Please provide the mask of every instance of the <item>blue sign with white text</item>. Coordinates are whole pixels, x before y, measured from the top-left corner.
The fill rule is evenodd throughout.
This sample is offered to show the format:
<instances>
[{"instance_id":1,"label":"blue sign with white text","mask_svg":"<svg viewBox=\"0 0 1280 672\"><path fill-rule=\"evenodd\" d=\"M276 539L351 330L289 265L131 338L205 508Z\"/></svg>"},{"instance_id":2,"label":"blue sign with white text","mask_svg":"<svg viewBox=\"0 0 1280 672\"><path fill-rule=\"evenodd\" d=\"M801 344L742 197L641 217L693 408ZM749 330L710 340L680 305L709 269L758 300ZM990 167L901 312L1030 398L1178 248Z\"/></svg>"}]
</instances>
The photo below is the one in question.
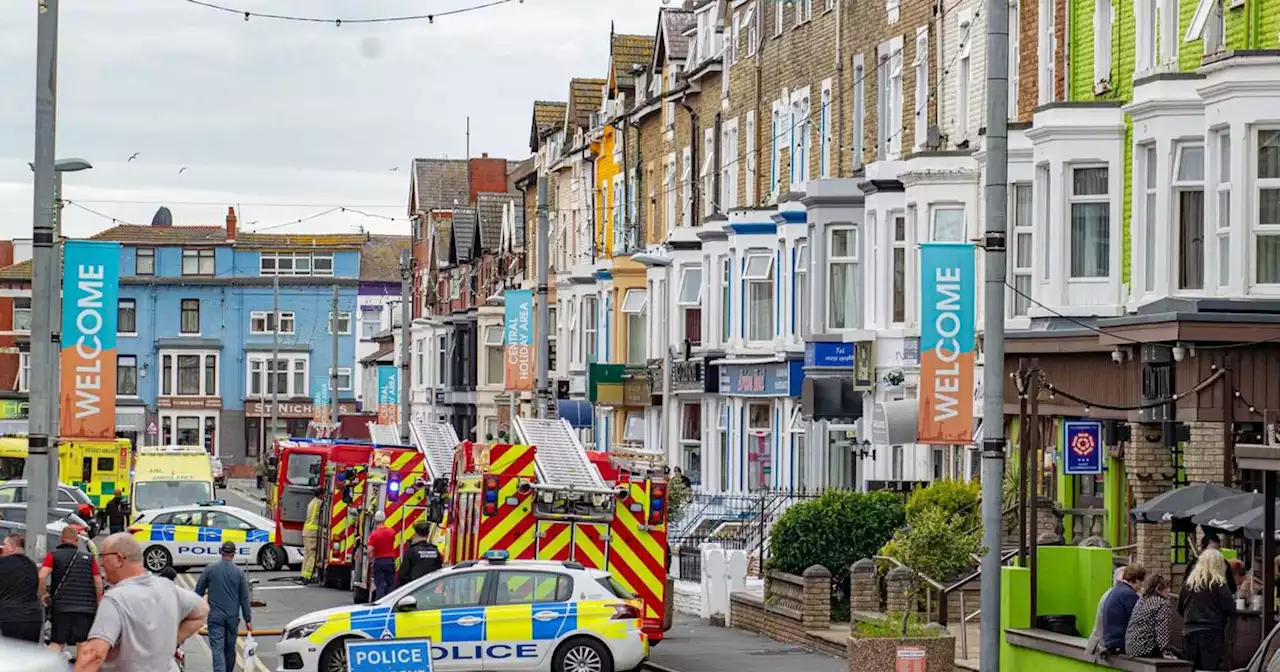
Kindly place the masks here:
<instances>
[{"instance_id":1,"label":"blue sign with white text","mask_svg":"<svg viewBox=\"0 0 1280 672\"><path fill-rule=\"evenodd\" d=\"M431 672L432 666L431 643L426 639L398 639L376 640L349 639L345 641L348 665L348 672Z\"/></svg>"},{"instance_id":2,"label":"blue sign with white text","mask_svg":"<svg viewBox=\"0 0 1280 672\"><path fill-rule=\"evenodd\" d=\"M814 367L852 368L855 360L855 343L835 342L811 342L806 343L805 358L805 366Z\"/></svg>"},{"instance_id":3,"label":"blue sign with white text","mask_svg":"<svg viewBox=\"0 0 1280 672\"><path fill-rule=\"evenodd\" d=\"M1064 474L1069 475L1094 475L1102 472L1102 423L1095 421L1068 421L1064 422L1064 440L1063 444L1064 460Z\"/></svg>"}]
</instances>

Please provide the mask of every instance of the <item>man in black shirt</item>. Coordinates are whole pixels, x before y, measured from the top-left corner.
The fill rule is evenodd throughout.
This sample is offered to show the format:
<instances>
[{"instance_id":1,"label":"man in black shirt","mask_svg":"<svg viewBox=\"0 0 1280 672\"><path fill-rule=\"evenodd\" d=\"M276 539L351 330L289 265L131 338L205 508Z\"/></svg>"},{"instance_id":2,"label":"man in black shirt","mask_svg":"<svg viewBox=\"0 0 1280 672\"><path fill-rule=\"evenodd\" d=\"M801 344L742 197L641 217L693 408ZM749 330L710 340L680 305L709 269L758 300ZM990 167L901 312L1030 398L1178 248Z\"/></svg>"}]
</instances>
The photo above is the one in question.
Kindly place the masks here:
<instances>
[{"instance_id":1,"label":"man in black shirt","mask_svg":"<svg viewBox=\"0 0 1280 672\"><path fill-rule=\"evenodd\" d=\"M126 526L126 516L127 508L123 501L123 496L116 496L105 506L106 522L110 534L114 534L119 532L123 532Z\"/></svg>"},{"instance_id":2,"label":"man in black shirt","mask_svg":"<svg viewBox=\"0 0 1280 672\"><path fill-rule=\"evenodd\" d=\"M442 553L430 540L431 524L426 520L418 520L414 526L414 536L405 550L401 560L399 572L399 585L403 585L442 568Z\"/></svg>"},{"instance_id":3,"label":"man in black shirt","mask_svg":"<svg viewBox=\"0 0 1280 672\"><path fill-rule=\"evenodd\" d=\"M65 646L73 650L80 643L86 641L103 594L103 578L96 558L89 553L79 550L79 533L70 525L62 529L59 547L48 553L40 570L40 583L43 590L45 579L49 580L49 592L51 596L52 630L50 648L60 652Z\"/></svg>"},{"instance_id":4,"label":"man in black shirt","mask_svg":"<svg viewBox=\"0 0 1280 672\"><path fill-rule=\"evenodd\" d=\"M43 621L38 589L39 582L37 565L26 557L24 539L21 535L13 534L5 538L0 550L0 636L38 643L41 636Z\"/></svg>"}]
</instances>

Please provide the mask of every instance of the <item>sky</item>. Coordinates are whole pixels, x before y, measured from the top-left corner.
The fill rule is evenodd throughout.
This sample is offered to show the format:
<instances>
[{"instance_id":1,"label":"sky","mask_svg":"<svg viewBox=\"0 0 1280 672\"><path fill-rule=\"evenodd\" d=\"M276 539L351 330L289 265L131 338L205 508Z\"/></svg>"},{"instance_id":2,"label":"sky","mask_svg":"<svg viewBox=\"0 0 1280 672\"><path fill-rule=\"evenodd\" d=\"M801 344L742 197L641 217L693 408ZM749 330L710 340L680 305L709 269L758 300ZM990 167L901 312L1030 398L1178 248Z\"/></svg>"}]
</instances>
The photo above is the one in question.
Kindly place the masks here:
<instances>
[{"instance_id":1,"label":"sky","mask_svg":"<svg viewBox=\"0 0 1280 672\"><path fill-rule=\"evenodd\" d=\"M60 0L57 156L86 158L95 168L64 175L64 236L84 237L119 223L148 224L159 206L168 205L176 224L223 224L228 206L238 206L242 231L405 233L411 161L416 157L465 158L470 116L470 152L519 160L527 157L533 100L565 100L571 77L605 77L611 20L619 33L653 34L662 0L520 0L435 20L343 25L278 21L217 11L183 0ZM32 235L32 175L28 165L34 153L37 0L0 1L0 240ZM347 20L449 11L492 0L211 0L237 10ZM358 210L337 212L289 225L335 206Z\"/></svg>"}]
</instances>

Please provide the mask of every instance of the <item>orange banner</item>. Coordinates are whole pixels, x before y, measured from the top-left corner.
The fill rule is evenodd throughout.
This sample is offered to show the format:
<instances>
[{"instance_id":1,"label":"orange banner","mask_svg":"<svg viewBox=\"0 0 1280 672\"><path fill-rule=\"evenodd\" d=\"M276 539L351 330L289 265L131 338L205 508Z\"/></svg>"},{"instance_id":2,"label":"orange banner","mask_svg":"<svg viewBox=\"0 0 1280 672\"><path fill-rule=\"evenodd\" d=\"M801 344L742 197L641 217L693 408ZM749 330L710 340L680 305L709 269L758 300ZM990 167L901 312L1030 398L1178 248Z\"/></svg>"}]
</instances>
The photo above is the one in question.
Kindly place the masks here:
<instances>
[{"instance_id":1,"label":"orange banner","mask_svg":"<svg viewBox=\"0 0 1280 672\"><path fill-rule=\"evenodd\" d=\"M67 241L64 245L64 264L61 348L60 357L60 437L114 439L117 378L116 359L120 255L120 244L92 241Z\"/></svg>"}]
</instances>

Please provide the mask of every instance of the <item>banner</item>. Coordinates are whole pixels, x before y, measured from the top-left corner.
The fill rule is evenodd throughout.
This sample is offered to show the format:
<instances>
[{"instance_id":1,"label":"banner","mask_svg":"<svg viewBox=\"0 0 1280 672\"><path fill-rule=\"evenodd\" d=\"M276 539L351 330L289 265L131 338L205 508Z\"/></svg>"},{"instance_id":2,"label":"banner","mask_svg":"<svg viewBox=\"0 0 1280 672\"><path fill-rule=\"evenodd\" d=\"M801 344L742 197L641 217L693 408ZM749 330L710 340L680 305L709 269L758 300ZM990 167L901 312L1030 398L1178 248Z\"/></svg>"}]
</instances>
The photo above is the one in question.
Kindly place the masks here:
<instances>
[{"instance_id":1,"label":"banner","mask_svg":"<svg viewBox=\"0 0 1280 672\"><path fill-rule=\"evenodd\" d=\"M395 425L399 423L399 371L397 367L392 365L379 365L377 369L378 381L378 424L387 425Z\"/></svg>"},{"instance_id":2,"label":"banner","mask_svg":"<svg viewBox=\"0 0 1280 672\"><path fill-rule=\"evenodd\" d=\"M116 374L116 361L120 258L120 244L92 241L69 240L64 243L60 400L60 436L70 438L115 439Z\"/></svg>"},{"instance_id":3,"label":"banner","mask_svg":"<svg viewBox=\"0 0 1280 672\"><path fill-rule=\"evenodd\" d=\"M319 425L325 425L330 424L330 382L328 376L317 375L314 380L313 387L312 422Z\"/></svg>"},{"instance_id":4,"label":"banner","mask_svg":"<svg viewBox=\"0 0 1280 672\"><path fill-rule=\"evenodd\" d=\"M919 388L918 443L938 445L971 444L974 430L975 330L975 247L971 244L943 243L925 243L920 246L921 288L920 384Z\"/></svg>"},{"instance_id":5,"label":"banner","mask_svg":"<svg viewBox=\"0 0 1280 672\"><path fill-rule=\"evenodd\" d=\"M1064 451L1065 455L1064 466L1064 475L1094 475L1102 472L1102 422L1073 420L1064 422Z\"/></svg>"},{"instance_id":6,"label":"banner","mask_svg":"<svg viewBox=\"0 0 1280 672\"><path fill-rule=\"evenodd\" d=\"M504 323L505 368L504 372L505 390L530 391L534 388L535 376L532 346L533 342L533 294L531 290L506 290L504 294L505 300Z\"/></svg>"}]
</instances>

